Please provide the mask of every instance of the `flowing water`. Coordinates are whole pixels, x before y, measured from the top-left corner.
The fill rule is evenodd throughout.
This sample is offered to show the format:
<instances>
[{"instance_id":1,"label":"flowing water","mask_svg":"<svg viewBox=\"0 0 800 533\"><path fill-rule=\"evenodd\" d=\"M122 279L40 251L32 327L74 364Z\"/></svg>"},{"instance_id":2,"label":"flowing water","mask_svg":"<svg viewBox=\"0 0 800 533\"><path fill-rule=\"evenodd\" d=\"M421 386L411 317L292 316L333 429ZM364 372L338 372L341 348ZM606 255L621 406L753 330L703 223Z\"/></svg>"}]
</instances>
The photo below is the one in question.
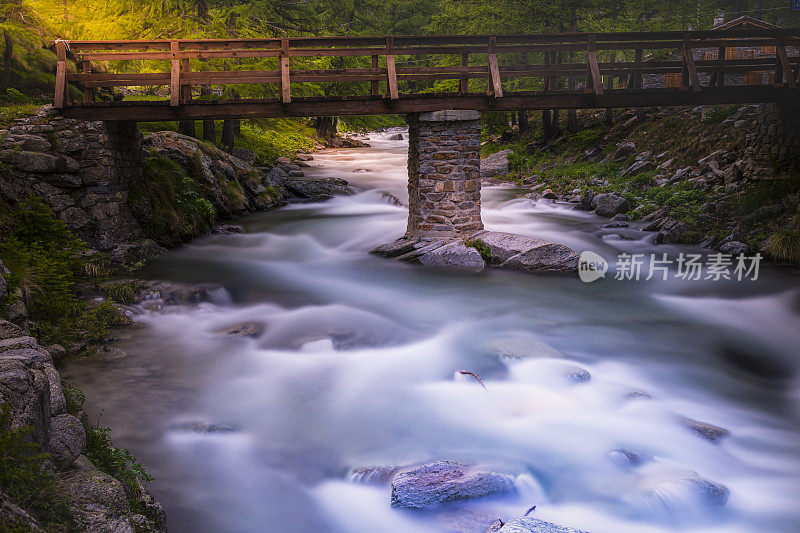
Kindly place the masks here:
<instances>
[{"instance_id":1,"label":"flowing water","mask_svg":"<svg viewBox=\"0 0 800 533\"><path fill-rule=\"evenodd\" d=\"M121 332L117 357L69 363L65 375L85 391L91 416L114 428L115 443L131 449L157 479L151 489L166 506L171 531L280 532L425 532L454 530L452 523L483 517L511 519L535 505L538 518L594 532L800 532L800 390L796 376L800 335L800 295L797 271L763 267L758 281L615 281L612 275L590 284L576 278L494 271L476 275L441 273L368 255L367 251L404 233L407 211L381 196L385 190L406 201L406 142L389 140L385 133L371 135L372 148L319 152L308 174L345 177L362 192L319 204L301 204L241 219L244 233L202 238L151 263L148 278L221 285L209 303L141 313L138 327ZM352 467L405 465L440 459L460 461L515 475L517 494L447 507L446 512L416 513L391 509L388 486L368 483ZM540 237L613 258L620 252L654 252L653 234L601 228L608 221L549 202L515 199L512 189L484 188L484 223L490 229ZM686 417L728 428L730 436L714 444L686 428ZM561 357L497 358L497 347L510 345ZM251 337L220 336L221 329L252 321L261 333ZM723 506L718 490L698 478L726 486L731 493ZM460 370L478 373L485 388ZM658 252L679 253L682 249L660 246ZM195 431L207 423L213 431Z\"/></svg>"}]
</instances>

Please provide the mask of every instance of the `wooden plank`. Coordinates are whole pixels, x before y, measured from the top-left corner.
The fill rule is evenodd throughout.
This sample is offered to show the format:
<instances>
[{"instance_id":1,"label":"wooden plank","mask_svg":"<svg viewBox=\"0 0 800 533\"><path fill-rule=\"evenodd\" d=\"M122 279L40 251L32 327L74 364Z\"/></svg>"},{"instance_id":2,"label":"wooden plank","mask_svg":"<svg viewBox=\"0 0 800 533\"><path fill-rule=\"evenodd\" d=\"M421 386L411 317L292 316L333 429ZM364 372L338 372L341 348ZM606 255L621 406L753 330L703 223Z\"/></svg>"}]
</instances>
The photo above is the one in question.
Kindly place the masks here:
<instances>
[{"instance_id":1,"label":"wooden plank","mask_svg":"<svg viewBox=\"0 0 800 533\"><path fill-rule=\"evenodd\" d=\"M788 87L793 89L797 87L797 83L791 66L785 46L783 42L779 42L776 49L776 53L779 59L779 63L781 66L783 71L779 77L776 72L775 83L782 83L783 73L786 76Z\"/></svg>"},{"instance_id":2,"label":"wooden plank","mask_svg":"<svg viewBox=\"0 0 800 533\"><path fill-rule=\"evenodd\" d=\"M692 49L690 45L690 35L687 33L684 39L683 54L684 63L689 79L691 80L692 90L697 91L702 90L696 66L694 61Z\"/></svg>"},{"instance_id":3,"label":"wooden plank","mask_svg":"<svg viewBox=\"0 0 800 533\"><path fill-rule=\"evenodd\" d=\"M280 59L281 81L280 85L281 101L285 104L291 103L291 98L290 83L291 85L289 66L289 38L284 38L281 42L281 55Z\"/></svg>"},{"instance_id":4,"label":"wooden plank","mask_svg":"<svg viewBox=\"0 0 800 533\"><path fill-rule=\"evenodd\" d=\"M489 82L490 94L496 98L503 98L503 93L496 52L496 38L493 37L489 39L488 58Z\"/></svg>"},{"instance_id":5,"label":"wooden plank","mask_svg":"<svg viewBox=\"0 0 800 533\"><path fill-rule=\"evenodd\" d=\"M171 55L170 90L170 105L174 107L180 105L180 46L177 41L173 41L170 43Z\"/></svg>"},{"instance_id":6,"label":"wooden plank","mask_svg":"<svg viewBox=\"0 0 800 533\"><path fill-rule=\"evenodd\" d=\"M595 95L602 95L603 91L602 82L599 70L596 54L596 49L595 36L593 33L589 38L587 49L588 79L591 80L591 84Z\"/></svg>"},{"instance_id":7,"label":"wooden plank","mask_svg":"<svg viewBox=\"0 0 800 533\"><path fill-rule=\"evenodd\" d=\"M137 52L88 52L80 54L82 59L92 61L100 61L133 60L147 59L150 60L164 60L171 59L171 52L139 51Z\"/></svg>"},{"instance_id":8,"label":"wooden plank","mask_svg":"<svg viewBox=\"0 0 800 533\"><path fill-rule=\"evenodd\" d=\"M370 93L373 97L379 95L379 80L373 80L370 84ZM379 66L379 55L372 55L371 59L371 63L373 70L377 70Z\"/></svg>"},{"instance_id":9,"label":"wooden plank","mask_svg":"<svg viewBox=\"0 0 800 533\"><path fill-rule=\"evenodd\" d=\"M360 115L433 111L438 109L511 110L526 109L634 107L667 106L688 106L714 104L763 103L788 100L786 89L769 86L738 86L740 87L709 88L701 92L683 91L676 89L618 90L602 95L587 94L578 91L507 93L502 99L476 94L465 95L449 94L404 96L396 101L373 98L369 96L330 98L296 98L288 106L275 99L265 100L213 101L197 100L181 107L171 107L168 102L100 102L90 105L73 104L62 111L63 117L87 120L159 121L168 120L190 120L236 118L329 116L334 115Z\"/></svg>"},{"instance_id":10,"label":"wooden plank","mask_svg":"<svg viewBox=\"0 0 800 533\"><path fill-rule=\"evenodd\" d=\"M54 108L58 109L62 109L66 103L67 87L66 44L62 39L55 42L56 46L57 63L55 85L54 104Z\"/></svg>"},{"instance_id":11,"label":"wooden plank","mask_svg":"<svg viewBox=\"0 0 800 533\"><path fill-rule=\"evenodd\" d=\"M469 92L469 77L464 73L460 78L459 85L459 91L461 94L465 94ZM461 58L461 67L465 69L469 66L469 53L462 53Z\"/></svg>"},{"instance_id":12,"label":"wooden plank","mask_svg":"<svg viewBox=\"0 0 800 533\"><path fill-rule=\"evenodd\" d=\"M395 62L393 37L387 37L386 42L386 63L387 85L390 99L395 100L399 99Z\"/></svg>"}]
</instances>

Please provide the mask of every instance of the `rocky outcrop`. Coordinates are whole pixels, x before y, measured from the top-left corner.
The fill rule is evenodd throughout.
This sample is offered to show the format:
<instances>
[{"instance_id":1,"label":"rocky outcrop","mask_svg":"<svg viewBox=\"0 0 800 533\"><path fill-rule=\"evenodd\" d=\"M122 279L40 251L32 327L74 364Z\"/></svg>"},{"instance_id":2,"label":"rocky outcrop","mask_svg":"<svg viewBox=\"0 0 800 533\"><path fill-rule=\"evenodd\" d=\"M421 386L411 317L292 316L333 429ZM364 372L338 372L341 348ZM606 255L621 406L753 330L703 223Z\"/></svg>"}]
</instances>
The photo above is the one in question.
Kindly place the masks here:
<instances>
[{"instance_id":1,"label":"rocky outcrop","mask_svg":"<svg viewBox=\"0 0 800 533\"><path fill-rule=\"evenodd\" d=\"M371 253L381 256L443 269L477 272L489 267L535 272L576 272L578 264L578 254L566 246L541 240L503 232L480 231L466 238L441 240L410 237L406 236L376 248Z\"/></svg>"},{"instance_id":2,"label":"rocky outcrop","mask_svg":"<svg viewBox=\"0 0 800 533\"><path fill-rule=\"evenodd\" d=\"M40 446L42 450L48 452L61 487L82 530L91 531L135 531L134 522L141 523L140 531L166 531L162 507L141 486L136 494L128 494L120 481L100 471L82 454L86 452L86 428L78 418L66 412L66 402L61 388L60 377L47 350L42 347L20 327L0 318L0 404L8 409L10 430L29 428L26 438ZM35 519L0 492L0 517L8 523L23 524L34 532L38 526ZM132 515L128 498L134 498L149 515Z\"/></svg>"},{"instance_id":3,"label":"rocky outcrop","mask_svg":"<svg viewBox=\"0 0 800 533\"><path fill-rule=\"evenodd\" d=\"M37 115L14 120L8 127L0 130L0 201L0 207L10 209L34 195L42 198L69 227L94 250L106 253L116 262L136 261L163 253L161 245L170 246L209 230L215 219L283 205L287 194L280 179L289 173L279 168L255 167L245 151L237 152L245 161L201 141L172 132L160 132L141 137L134 124L122 123L84 122L60 117L46 105ZM164 201L197 202L196 194L207 202L194 206L204 212L209 224L193 224L176 239L162 235L176 233L173 228L154 227L153 221L165 207ZM183 183L146 187L155 178L149 174L147 159L154 155L167 157L178 163L195 184L181 198ZM172 189L163 197L165 186Z\"/></svg>"},{"instance_id":4,"label":"rocky outcrop","mask_svg":"<svg viewBox=\"0 0 800 533\"><path fill-rule=\"evenodd\" d=\"M392 482L391 503L393 507L421 509L431 508L443 503L461 500L467 500L513 492L514 486L512 478L505 474L490 472L475 471L466 465L448 461L437 462L403 470L394 475Z\"/></svg>"}]
</instances>

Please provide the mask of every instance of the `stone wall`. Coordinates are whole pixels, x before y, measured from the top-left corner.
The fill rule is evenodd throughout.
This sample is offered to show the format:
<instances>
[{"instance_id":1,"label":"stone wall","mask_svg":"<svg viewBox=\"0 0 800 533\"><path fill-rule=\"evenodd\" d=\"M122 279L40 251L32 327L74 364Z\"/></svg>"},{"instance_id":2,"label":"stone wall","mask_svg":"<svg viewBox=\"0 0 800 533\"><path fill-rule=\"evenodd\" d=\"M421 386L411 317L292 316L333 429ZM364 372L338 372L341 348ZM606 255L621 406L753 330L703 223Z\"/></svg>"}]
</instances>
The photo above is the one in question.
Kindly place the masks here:
<instances>
[{"instance_id":1,"label":"stone wall","mask_svg":"<svg viewBox=\"0 0 800 533\"><path fill-rule=\"evenodd\" d=\"M480 193L480 113L473 111L441 111L430 113L412 114L408 116L409 130L408 184L409 196L409 212L407 235L417 237L448 237L473 234L482 229Z\"/></svg>"},{"instance_id":2,"label":"stone wall","mask_svg":"<svg viewBox=\"0 0 800 533\"><path fill-rule=\"evenodd\" d=\"M771 157L781 159L800 158L800 104L784 103L786 104L762 104L758 106L755 129L748 137L748 143L757 154L763 158Z\"/></svg>"},{"instance_id":3,"label":"stone wall","mask_svg":"<svg viewBox=\"0 0 800 533\"><path fill-rule=\"evenodd\" d=\"M127 208L127 178L132 175L132 154L136 149L137 134L133 135L132 125L109 129L101 122L86 122L67 119L54 115L52 109L47 106L35 116L15 120L6 130L0 130L0 160L2 167L0 174L0 196L7 205L17 205L32 195L42 198L67 225L94 249L121 259L144 238L141 228ZM117 168L127 168L126 172L118 173Z\"/></svg>"}]
</instances>

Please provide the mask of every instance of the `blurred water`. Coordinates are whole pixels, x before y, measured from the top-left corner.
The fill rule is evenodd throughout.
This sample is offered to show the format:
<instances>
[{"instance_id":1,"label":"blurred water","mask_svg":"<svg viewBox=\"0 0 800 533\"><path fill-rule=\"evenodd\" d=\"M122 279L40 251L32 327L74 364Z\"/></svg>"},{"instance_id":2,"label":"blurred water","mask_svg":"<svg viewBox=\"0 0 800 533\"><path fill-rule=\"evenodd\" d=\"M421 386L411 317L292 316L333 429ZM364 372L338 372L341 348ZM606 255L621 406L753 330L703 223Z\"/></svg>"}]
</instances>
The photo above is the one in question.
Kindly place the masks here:
<instances>
[{"instance_id":1,"label":"blurred water","mask_svg":"<svg viewBox=\"0 0 800 533\"><path fill-rule=\"evenodd\" d=\"M89 412L114 428L114 441L132 450L158 480L151 487L167 508L171 531L392 532L452 531L440 513L407 513L390 509L388 487L351 482L350 468L369 465L391 466L441 459L471 462L516 476L519 495L458 506L459 514L478 513L507 520L537 504L536 517L595 532L800 532L800 430L797 349L800 345L798 272L766 267L757 282L643 281L582 283L577 278L494 271L478 275L443 274L367 255L367 251L404 233L407 211L381 197L386 191L406 201L406 141L390 141L386 133L371 135L372 148L317 153L308 174L345 177L363 192L320 204L299 205L242 219L244 234L203 238L152 263L147 275L155 279L223 285L223 294L196 309L172 308L139 316L140 328L125 330L116 346L125 357L69 363L65 374L86 392ZM601 227L608 221L549 202L514 199L510 188L484 188L484 220L487 228L536 236L613 258L618 252L654 252L653 235ZM502 360L490 355L497 341L526 344L564 357ZM682 425L686 417L726 427L732 434L717 445L706 441ZM727 504L715 506L691 480L699 477L729 487ZM220 335L218 331L243 322L258 324L259 336L242 338ZM222 425L219 431L200 433L186 430L198 422ZM637 467L612 450L624 450L642 457ZM591 381L574 380L576 366L589 371ZM459 370L478 373L486 390ZM657 252L677 253L683 249L661 246Z\"/></svg>"}]
</instances>

